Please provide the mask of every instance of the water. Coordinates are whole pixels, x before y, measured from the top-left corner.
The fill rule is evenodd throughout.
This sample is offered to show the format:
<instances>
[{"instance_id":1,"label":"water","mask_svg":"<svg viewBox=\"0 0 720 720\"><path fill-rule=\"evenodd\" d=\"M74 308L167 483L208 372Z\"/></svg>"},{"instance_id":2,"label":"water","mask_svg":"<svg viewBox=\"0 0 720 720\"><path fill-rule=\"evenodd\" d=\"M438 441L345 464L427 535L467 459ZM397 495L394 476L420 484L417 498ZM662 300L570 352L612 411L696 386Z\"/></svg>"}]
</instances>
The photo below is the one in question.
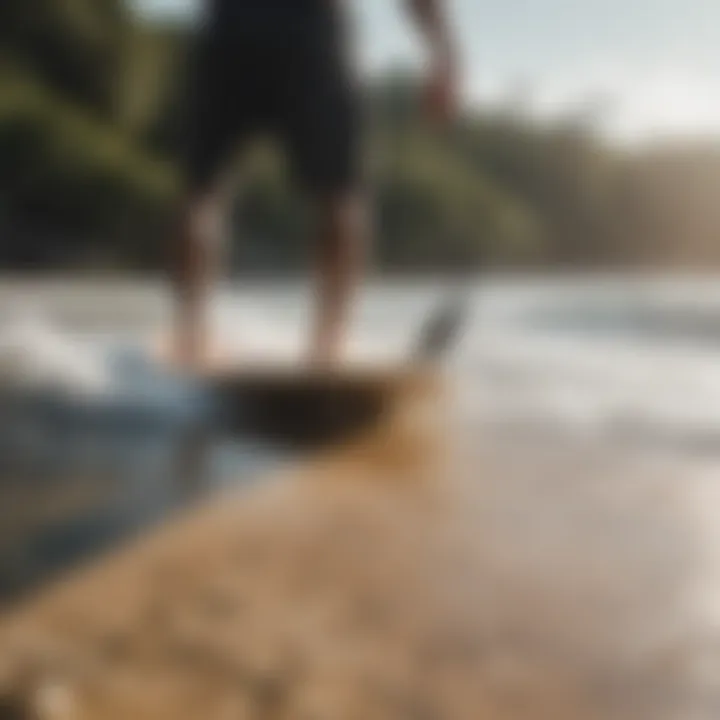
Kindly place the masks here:
<instances>
[{"instance_id":1,"label":"water","mask_svg":"<svg viewBox=\"0 0 720 720\"><path fill-rule=\"evenodd\" d=\"M458 398L465 409L483 421L545 424L567 433L615 434L618 427L664 438L663 442L693 439L711 446L720 430L720 287L712 280L672 278L650 280L614 277L565 280L488 278L469 289L473 308L466 332L451 361L453 376L464 389ZM63 327L71 327L96 344L112 342L148 342L169 319L168 296L153 283L57 283L0 283L0 328L8 308L29 307ZM215 323L227 353L249 361L283 357L291 361L303 360L311 306L309 288L299 284L248 284L220 289L215 306ZM357 361L402 363L415 344L416 334L429 311L448 291L442 283L370 283L355 314L351 353Z\"/></svg>"},{"instance_id":2,"label":"water","mask_svg":"<svg viewBox=\"0 0 720 720\"><path fill-rule=\"evenodd\" d=\"M281 465L290 457L283 449L232 434L224 425L222 400L200 384L166 372L155 363L137 339L73 332L32 318L0 335L0 576L0 602L14 598L67 569L112 547L166 519L169 515L206 496L242 486Z\"/></svg>"},{"instance_id":3,"label":"water","mask_svg":"<svg viewBox=\"0 0 720 720\"><path fill-rule=\"evenodd\" d=\"M0 381L12 388L14 372L61 390L64 379L85 391L70 392L75 404L38 422L38 414L4 408L0 458L0 597L24 590L154 524L202 496L230 489L271 474L272 469L291 459L276 448L242 438L215 435L206 454L193 454L193 431L206 408L189 400L193 390L154 375L142 353L167 325L170 309L164 289L150 282L99 282L58 280L54 282L0 282L0 357L3 332L20 318L33 318L56 337L36 352L0 366ZM483 425L567 442L588 437L612 447L716 457L720 452L720 295L711 280L679 279L585 278L572 281L487 278L468 289L471 311L464 336L448 364L455 391L455 413L481 432ZM251 360L281 357L294 362L303 356L311 306L308 286L284 283L220 288L214 307L216 330L228 354ZM370 283L354 317L351 353L357 362L404 363L427 314L450 290L441 283ZM77 373L73 357L83 358L83 372ZM57 362L42 364L53 352Z\"/></svg>"},{"instance_id":4,"label":"water","mask_svg":"<svg viewBox=\"0 0 720 720\"><path fill-rule=\"evenodd\" d=\"M487 278L468 289L472 307L466 332L449 363L457 389L456 409L474 421L569 438L591 437L604 442L672 452L720 454L720 292L713 280L598 277L572 280ZM377 284L370 286L355 317L353 356L371 362L403 362L414 345L415 335L429 311L454 288L429 283ZM297 356L308 324L307 310L310 305L307 290L297 288L251 289L224 294L217 306L218 325L237 335L238 354L269 352Z\"/></svg>"}]
</instances>

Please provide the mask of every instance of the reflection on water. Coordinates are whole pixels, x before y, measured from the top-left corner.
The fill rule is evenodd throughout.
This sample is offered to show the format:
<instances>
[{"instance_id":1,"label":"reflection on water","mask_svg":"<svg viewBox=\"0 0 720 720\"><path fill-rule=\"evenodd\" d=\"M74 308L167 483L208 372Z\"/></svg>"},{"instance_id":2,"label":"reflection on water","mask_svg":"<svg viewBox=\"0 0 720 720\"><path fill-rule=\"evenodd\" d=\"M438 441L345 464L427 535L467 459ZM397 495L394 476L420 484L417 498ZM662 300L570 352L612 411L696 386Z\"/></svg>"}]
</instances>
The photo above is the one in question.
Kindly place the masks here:
<instances>
[{"instance_id":1,"label":"reflection on water","mask_svg":"<svg viewBox=\"0 0 720 720\"><path fill-rule=\"evenodd\" d=\"M51 392L5 392L0 404L0 603L143 530L204 495L250 481L282 460L280 450L228 435L221 426L222 414L205 397L176 385L173 393L169 377L164 387L156 376L154 386L116 352L108 356L116 383L113 393L88 398Z\"/></svg>"},{"instance_id":2,"label":"reflection on water","mask_svg":"<svg viewBox=\"0 0 720 720\"><path fill-rule=\"evenodd\" d=\"M14 406L0 402L0 591L27 587L45 573L151 524L201 494L266 473L256 471L281 460L276 450L213 434L206 440L207 453L195 453L197 420L204 415L191 392L152 372L131 346L168 325L168 297L160 286L149 282L104 283L60 280L55 283L0 283L0 331L18 308L32 308L50 323L92 337L91 346L109 348L101 358L112 378L102 402ZM713 282L576 281L572 283L484 280L470 292L472 322L450 364L457 389L453 410L469 422L491 424L517 432L569 440L590 437L608 445L716 456L720 455L720 285ZM304 347L312 300L309 286L281 283L220 288L213 311L218 336L238 358L294 358ZM413 346L417 329L448 288L427 283L370 283L357 309L350 353L377 361L405 359ZM87 365L75 363L67 343L25 328L18 335L23 341L41 342L44 352L17 357L0 372L20 366L35 378L52 376L56 369L81 381L106 378ZM51 369L36 361L52 350L63 362Z\"/></svg>"}]
</instances>

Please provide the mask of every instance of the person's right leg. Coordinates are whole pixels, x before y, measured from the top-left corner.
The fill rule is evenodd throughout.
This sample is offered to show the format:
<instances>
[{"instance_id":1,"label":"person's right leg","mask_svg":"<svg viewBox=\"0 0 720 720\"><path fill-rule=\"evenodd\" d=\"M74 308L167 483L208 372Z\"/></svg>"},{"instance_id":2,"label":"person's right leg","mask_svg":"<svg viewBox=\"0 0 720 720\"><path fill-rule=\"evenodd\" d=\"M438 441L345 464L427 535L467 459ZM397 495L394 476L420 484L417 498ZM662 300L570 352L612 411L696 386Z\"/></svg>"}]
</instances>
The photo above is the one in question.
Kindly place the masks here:
<instances>
[{"instance_id":1,"label":"person's right leg","mask_svg":"<svg viewBox=\"0 0 720 720\"><path fill-rule=\"evenodd\" d=\"M235 96L237 91L234 74L242 64L242 57L236 52L230 37L221 33L215 28L205 28L196 49L189 98L189 134L184 154L183 168L185 191L178 208L171 241L171 269L176 311L170 353L174 360L189 368L201 365L209 358L209 298L211 285L217 274L222 246L224 219L231 187L230 178L224 176L224 172L230 165L230 154L240 133L240 118Z\"/></svg>"},{"instance_id":2,"label":"person's right leg","mask_svg":"<svg viewBox=\"0 0 720 720\"><path fill-rule=\"evenodd\" d=\"M172 267L176 315L174 320L173 345L170 350L173 361L187 367L201 366L206 360L209 344L209 289L217 273L220 245L222 239L221 228L224 204L222 194L216 190L194 190L189 192L181 203L172 242Z\"/></svg>"},{"instance_id":3,"label":"person's right leg","mask_svg":"<svg viewBox=\"0 0 720 720\"><path fill-rule=\"evenodd\" d=\"M319 365L333 364L342 356L349 317L349 312L357 284L362 272L368 232L367 214L368 210L364 194L359 190L349 190L320 196L317 200L318 215L317 246L316 315L310 350L311 362Z\"/></svg>"},{"instance_id":4,"label":"person's right leg","mask_svg":"<svg viewBox=\"0 0 720 720\"><path fill-rule=\"evenodd\" d=\"M316 18L308 22L287 54L283 119L291 164L299 185L304 188L316 210L316 297L314 326L311 337L310 358L312 363L333 364L341 358L349 321L349 313L358 281L362 272L369 231L369 209L365 192L361 158L361 122L359 110L360 95L344 30L343 20L338 10L325 5Z\"/></svg>"}]
</instances>

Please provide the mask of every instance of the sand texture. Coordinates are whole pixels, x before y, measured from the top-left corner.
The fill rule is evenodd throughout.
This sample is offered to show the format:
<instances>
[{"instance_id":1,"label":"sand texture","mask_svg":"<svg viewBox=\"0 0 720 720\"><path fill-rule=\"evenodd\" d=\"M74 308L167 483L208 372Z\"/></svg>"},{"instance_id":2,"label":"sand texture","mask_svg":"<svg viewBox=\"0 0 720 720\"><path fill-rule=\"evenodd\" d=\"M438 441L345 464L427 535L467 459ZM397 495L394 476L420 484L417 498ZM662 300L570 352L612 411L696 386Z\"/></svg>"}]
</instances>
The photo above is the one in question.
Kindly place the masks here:
<instances>
[{"instance_id":1,"label":"sand texture","mask_svg":"<svg viewBox=\"0 0 720 720\"><path fill-rule=\"evenodd\" d=\"M492 439L469 421L438 406L415 406L355 442L243 492L218 498L25 603L0 621L0 718L56 720L346 720L595 720L701 720L719 717L720 667L712 626L712 582L718 565L708 510L714 490L700 477L680 477L670 465L614 458L593 447L555 450Z\"/></svg>"}]
</instances>

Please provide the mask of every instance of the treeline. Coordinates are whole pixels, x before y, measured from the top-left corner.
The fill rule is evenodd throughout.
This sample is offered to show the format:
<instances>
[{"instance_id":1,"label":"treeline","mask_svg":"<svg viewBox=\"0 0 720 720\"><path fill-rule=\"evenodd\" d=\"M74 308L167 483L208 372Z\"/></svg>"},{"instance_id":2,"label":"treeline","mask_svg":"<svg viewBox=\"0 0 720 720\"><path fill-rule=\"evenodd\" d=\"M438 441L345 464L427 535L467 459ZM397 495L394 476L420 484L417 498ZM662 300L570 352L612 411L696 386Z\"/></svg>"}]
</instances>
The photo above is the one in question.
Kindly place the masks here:
<instances>
[{"instance_id":1,"label":"treeline","mask_svg":"<svg viewBox=\"0 0 720 720\"><path fill-rule=\"evenodd\" d=\"M669 264L706 266L720 259L720 205L713 196L720 183L720 150L710 145L668 148L631 155L610 148L599 139L587 117L571 117L542 126L512 111L468 111L442 135L425 128L417 108L414 78L395 71L368 88L368 169L376 202L375 266L388 271L455 271L506 266ZM178 163L185 121L184 86L191 39L183 28L146 26L130 13L124 0L3 0L0 4L0 262L3 268L75 267L154 268L162 265L168 217L180 190ZM245 164L241 209L233 216L236 267L256 271L290 271L304 264L310 251L306 232L311 223L307 207L287 183L281 157L270 148L257 148Z\"/></svg>"}]
</instances>

